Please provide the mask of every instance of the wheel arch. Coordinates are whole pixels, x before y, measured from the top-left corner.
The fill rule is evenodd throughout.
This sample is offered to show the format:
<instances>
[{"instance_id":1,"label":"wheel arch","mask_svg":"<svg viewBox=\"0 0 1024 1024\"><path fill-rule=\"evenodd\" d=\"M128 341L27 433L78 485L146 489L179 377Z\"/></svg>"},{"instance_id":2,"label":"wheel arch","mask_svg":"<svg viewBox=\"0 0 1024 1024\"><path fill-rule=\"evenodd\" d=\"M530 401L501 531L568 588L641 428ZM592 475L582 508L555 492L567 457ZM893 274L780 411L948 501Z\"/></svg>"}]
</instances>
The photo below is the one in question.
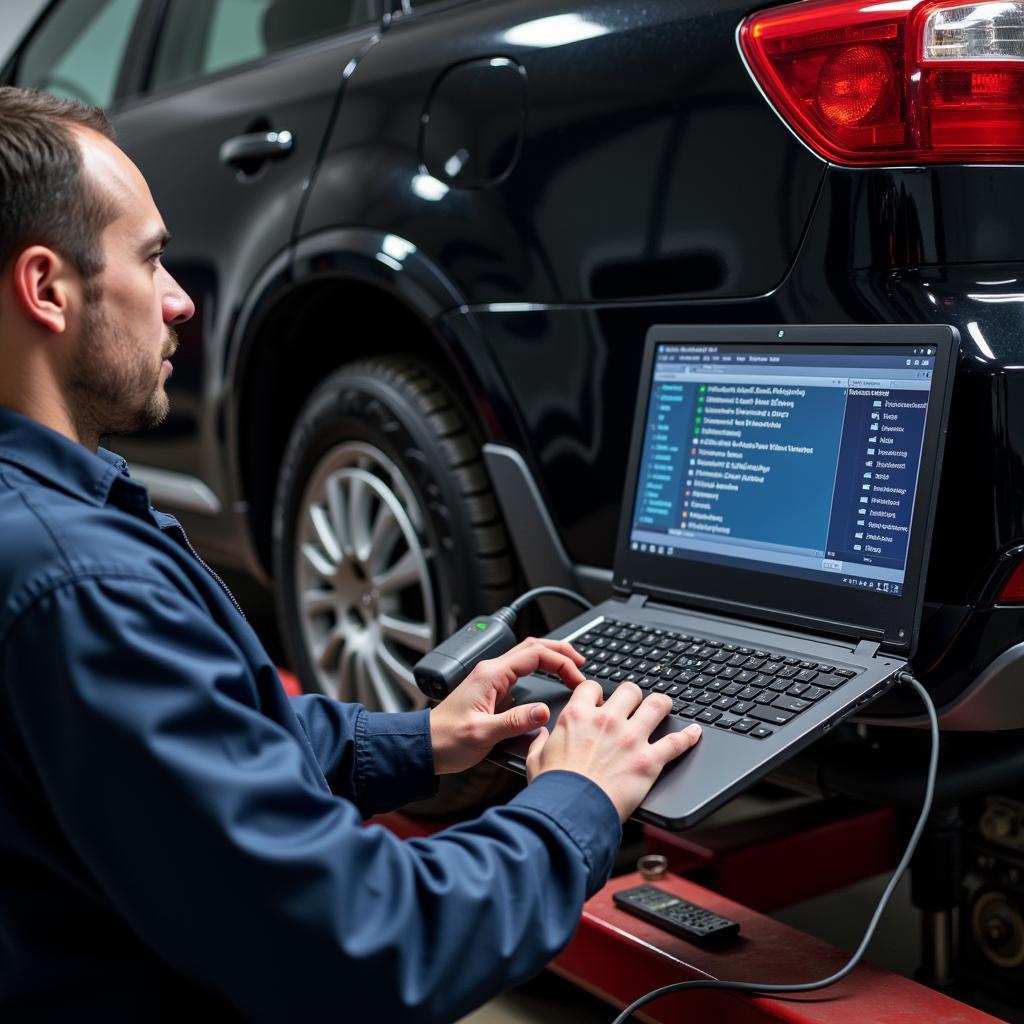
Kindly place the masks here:
<instances>
[{"instance_id":1,"label":"wheel arch","mask_svg":"<svg viewBox=\"0 0 1024 1024\"><path fill-rule=\"evenodd\" d=\"M231 471L234 495L242 502L253 551L262 570L270 576L273 497L283 454L295 420L312 390L331 371L353 360L372 355L406 355L426 364L446 382L481 441L490 439L476 398L485 394L477 362L485 351L482 345L467 346L464 338L437 329L439 317L463 304L454 288L412 244L394 235L361 227L322 232L299 241L292 260L270 265L239 319L246 326L235 335L242 340L228 352L227 367ZM351 331L342 326L346 309L354 311Z\"/></svg>"}]
</instances>

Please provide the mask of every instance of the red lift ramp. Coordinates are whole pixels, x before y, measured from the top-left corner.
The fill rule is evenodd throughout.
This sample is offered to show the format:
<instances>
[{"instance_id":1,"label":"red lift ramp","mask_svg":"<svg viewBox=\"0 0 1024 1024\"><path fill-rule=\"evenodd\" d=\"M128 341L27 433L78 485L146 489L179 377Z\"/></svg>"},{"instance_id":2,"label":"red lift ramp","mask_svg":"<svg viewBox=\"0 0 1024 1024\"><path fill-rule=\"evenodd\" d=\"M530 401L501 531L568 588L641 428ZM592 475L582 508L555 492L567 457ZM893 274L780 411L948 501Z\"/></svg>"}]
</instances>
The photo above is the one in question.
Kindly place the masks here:
<instances>
[{"instance_id":1,"label":"red lift ramp","mask_svg":"<svg viewBox=\"0 0 1024 1024\"><path fill-rule=\"evenodd\" d=\"M550 970L619 1009L650 990L680 981L710 979L779 983L814 982L842 968L851 954L672 873L649 882L636 872L614 877L585 904L577 932L567 949L550 965ZM670 994L637 1012L636 1019L659 1024L694 1022L720 1024L1001 1024L999 1019L892 972L862 963L843 982L822 991L789 996L757 997L728 991L700 990ZM612 896L616 891L650 883L741 924L739 937L718 947L700 948L615 906ZM403 838L429 836L451 823L392 813L373 818ZM843 838L866 832L885 835L892 819L870 813L851 823ZM703 852L691 841L692 868L729 857L725 850ZM684 860L683 849L665 849L667 837L656 832L647 842L679 863ZM743 849L743 868L738 877L747 878L751 849ZM823 837L834 847L836 836L829 829Z\"/></svg>"},{"instance_id":2,"label":"red lift ramp","mask_svg":"<svg viewBox=\"0 0 1024 1024\"><path fill-rule=\"evenodd\" d=\"M619 1008L651 990L671 983L709 978L770 983L800 983L818 980L840 969L849 958L849 953L672 874L648 883L636 872L614 878L585 904L580 926L572 942L550 967L560 976ZM766 1024L770 1022L810 1024L1000 1024L998 1019L886 970L861 963L844 981L822 991L789 996L757 997L735 992L697 989L665 996L637 1012L636 1019L667 1024L695 1021L723 1024ZM644 884L656 885L740 924L739 937L716 948L700 948L616 907L612 893Z\"/></svg>"}]
</instances>

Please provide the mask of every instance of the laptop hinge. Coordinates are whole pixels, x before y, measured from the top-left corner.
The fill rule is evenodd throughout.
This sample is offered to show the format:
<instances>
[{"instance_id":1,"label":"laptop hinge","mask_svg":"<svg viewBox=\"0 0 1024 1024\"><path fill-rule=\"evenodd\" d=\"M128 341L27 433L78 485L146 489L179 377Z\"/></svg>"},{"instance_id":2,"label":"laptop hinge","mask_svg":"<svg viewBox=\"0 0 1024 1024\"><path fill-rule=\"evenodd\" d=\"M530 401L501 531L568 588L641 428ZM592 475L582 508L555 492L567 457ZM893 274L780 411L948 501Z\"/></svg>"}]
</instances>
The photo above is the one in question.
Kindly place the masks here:
<instances>
[{"instance_id":1,"label":"laptop hinge","mask_svg":"<svg viewBox=\"0 0 1024 1024\"><path fill-rule=\"evenodd\" d=\"M857 656L868 658L874 658L878 653L880 645L878 642L867 640L860 640L854 652Z\"/></svg>"},{"instance_id":2,"label":"laptop hinge","mask_svg":"<svg viewBox=\"0 0 1024 1024\"><path fill-rule=\"evenodd\" d=\"M630 595L625 607L632 608L642 608L646 603L649 595L634 593Z\"/></svg>"}]
</instances>

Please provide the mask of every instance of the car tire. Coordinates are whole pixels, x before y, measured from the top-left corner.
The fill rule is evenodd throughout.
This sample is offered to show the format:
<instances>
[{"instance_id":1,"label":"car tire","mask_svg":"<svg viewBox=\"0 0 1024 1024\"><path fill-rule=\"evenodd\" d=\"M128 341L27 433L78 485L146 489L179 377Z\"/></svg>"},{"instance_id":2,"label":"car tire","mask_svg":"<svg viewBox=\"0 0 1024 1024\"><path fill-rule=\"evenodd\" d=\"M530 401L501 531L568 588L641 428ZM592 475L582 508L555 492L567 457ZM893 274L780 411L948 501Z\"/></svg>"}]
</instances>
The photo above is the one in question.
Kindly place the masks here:
<instances>
[{"instance_id":1,"label":"car tire","mask_svg":"<svg viewBox=\"0 0 1024 1024\"><path fill-rule=\"evenodd\" d=\"M491 611L513 597L515 569L504 524L480 456L479 444L450 392L428 368L411 361L388 358L352 363L334 372L317 387L297 417L281 466L273 516L273 552L278 614L286 650L306 692L321 692L380 711L406 711L428 706L412 679L411 665L473 614ZM518 785L512 775L489 764L470 772L442 778L437 797L410 808L422 814L454 814L508 796Z\"/></svg>"}]
</instances>

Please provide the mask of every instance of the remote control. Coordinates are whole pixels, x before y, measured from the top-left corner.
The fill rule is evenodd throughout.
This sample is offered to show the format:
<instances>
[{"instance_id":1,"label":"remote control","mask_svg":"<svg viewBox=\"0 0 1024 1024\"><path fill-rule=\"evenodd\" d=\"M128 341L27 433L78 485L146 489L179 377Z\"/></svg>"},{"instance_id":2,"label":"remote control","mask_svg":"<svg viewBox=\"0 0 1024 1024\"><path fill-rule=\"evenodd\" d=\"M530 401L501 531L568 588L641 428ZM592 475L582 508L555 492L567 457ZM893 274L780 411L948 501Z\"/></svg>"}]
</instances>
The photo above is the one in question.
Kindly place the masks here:
<instances>
[{"instance_id":1,"label":"remote control","mask_svg":"<svg viewBox=\"0 0 1024 1024\"><path fill-rule=\"evenodd\" d=\"M739 933L739 923L725 918L695 904L686 901L663 889L650 885L644 885L614 893L613 900L621 908L663 928L699 946L703 946L734 937Z\"/></svg>"}]
</instances>

